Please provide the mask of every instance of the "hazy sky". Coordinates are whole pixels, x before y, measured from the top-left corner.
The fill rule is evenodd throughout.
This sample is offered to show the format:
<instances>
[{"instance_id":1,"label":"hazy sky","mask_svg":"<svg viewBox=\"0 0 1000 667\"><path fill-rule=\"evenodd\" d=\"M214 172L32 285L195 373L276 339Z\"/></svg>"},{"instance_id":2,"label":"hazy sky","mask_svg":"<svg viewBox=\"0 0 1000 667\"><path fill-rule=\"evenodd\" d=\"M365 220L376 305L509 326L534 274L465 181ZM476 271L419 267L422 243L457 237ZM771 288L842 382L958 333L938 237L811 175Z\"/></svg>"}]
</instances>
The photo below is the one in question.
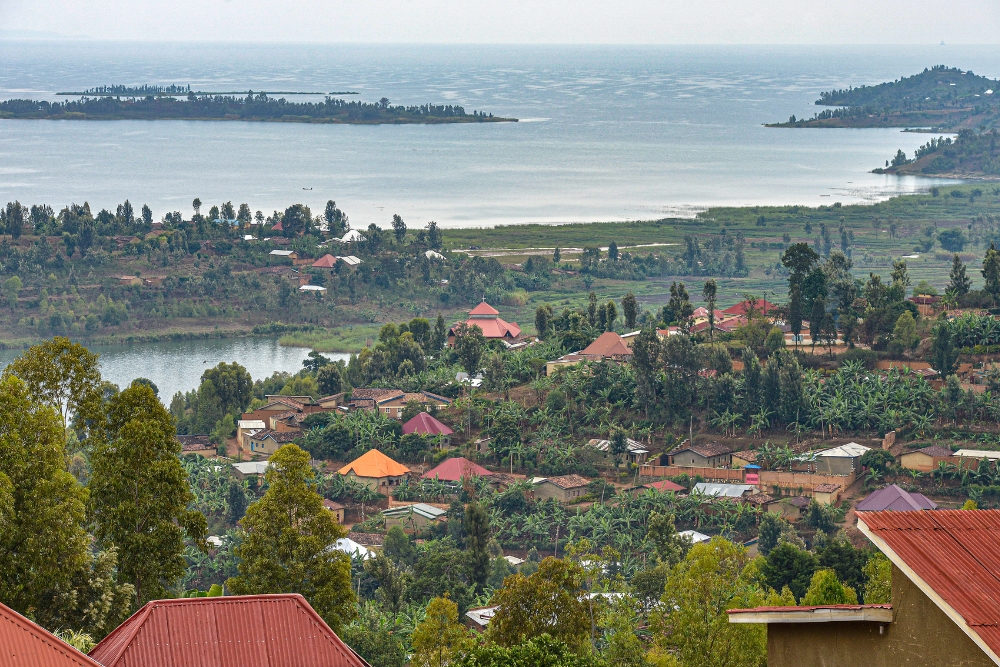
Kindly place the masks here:
<instances>
[{"instance_id":1,"label":"hazy sky","mask_svg":"<svg viewBox=\"0 0 1000 667\"><path fill-rule=\"evenodd\" d=\"M967 43L1000 43L1000 2L996 0L833 0L499 0L0 0L0 31L40 31L107 39L133 39L249 41L485 43L730 43L812 44Z\"/></svg>"}]
</instances>

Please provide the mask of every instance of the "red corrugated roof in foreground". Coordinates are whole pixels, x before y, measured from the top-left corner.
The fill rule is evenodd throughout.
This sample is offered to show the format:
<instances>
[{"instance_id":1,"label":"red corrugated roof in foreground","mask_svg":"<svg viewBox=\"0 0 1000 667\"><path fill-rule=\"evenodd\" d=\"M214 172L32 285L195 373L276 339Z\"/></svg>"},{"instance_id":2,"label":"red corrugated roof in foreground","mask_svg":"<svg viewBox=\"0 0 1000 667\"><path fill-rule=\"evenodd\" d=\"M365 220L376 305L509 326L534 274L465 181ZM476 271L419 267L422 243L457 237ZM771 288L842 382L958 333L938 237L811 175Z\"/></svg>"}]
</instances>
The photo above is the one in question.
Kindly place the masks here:
<instances>
[{"instance_id":1,"label":"red corrugated roof in foreground","mask_svg":"<svg viewBox=\"0 0 1000 667\"><path fill-rule=\"evenodd\" d=\"M872 537L883 542L926 586L964 619L972 633L978 636L995 654L1000 652L1000 539L1000 510L937 510L925 512L858 512L858 518Z\"/></svg>"},{"instance_id":2,"label":"red corrugated roof in foreground","mask_svg":"<svg viewBox=\"0 0 1000 667\"><path fill-rule=\"evenodd\" d=\"M89 655L105 667L367 667L367 663L348 648L302 597L296 594L286 594L159 600L148 603L91 650Z\"/></svg>"},{"instance_id":3,"label":"red corrugated roof in foreground","mask_svg":"<svg viewBox=\"0 0 1000 667\"><path fill-rule=\"evenodd\" d=\"M98 663L15 611L0 603L0 666L35 667L101 667Z\"/></svg>"}]
</instances>

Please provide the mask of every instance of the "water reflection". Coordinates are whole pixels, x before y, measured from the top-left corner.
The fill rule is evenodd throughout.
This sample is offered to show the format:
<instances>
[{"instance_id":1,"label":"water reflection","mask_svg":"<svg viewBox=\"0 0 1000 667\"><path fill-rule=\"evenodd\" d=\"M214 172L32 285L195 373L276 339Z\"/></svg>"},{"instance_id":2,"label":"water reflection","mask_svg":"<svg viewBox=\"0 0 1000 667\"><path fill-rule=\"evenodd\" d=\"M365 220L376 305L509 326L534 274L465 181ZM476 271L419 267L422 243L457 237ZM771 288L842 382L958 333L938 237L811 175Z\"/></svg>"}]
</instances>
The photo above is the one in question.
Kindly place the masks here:
<instances>
[{"instance_id":1,"label":"water reflection","mask_svg":"<svg viewBox=\"0 0 1000 667\"><path fill-rule=\"evenodd\" d=\"M88 346L91 350L100 355L101 372L105 379L123 388L138 376L148 378L158 386L160 399L167 403L176 391L186 392L198 387L202 372L222 362L237 362L247 368L254 380L262 379L277 371L294 373L302 369L302 361L308 356L309 348L283 347L274 339L247 338L239 339L176 341L115 346ZM0 370L20 354L20 350L1 350L0 355ZM327 353L326 357L346 360L350 355Z\"/></svg>"}]
</instances>

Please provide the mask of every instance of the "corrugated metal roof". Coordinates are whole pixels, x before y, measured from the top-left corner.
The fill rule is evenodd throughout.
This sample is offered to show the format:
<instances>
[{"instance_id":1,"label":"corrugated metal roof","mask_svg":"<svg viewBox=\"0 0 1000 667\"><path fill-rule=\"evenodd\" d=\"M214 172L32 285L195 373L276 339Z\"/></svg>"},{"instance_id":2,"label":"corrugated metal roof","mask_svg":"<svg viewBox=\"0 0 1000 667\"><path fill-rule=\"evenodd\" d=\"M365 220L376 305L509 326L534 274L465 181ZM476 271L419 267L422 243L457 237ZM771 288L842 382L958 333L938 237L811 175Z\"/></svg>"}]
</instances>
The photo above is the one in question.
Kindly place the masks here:
<instances>
[{"instance_id":1,"label":"corrugated metal roof","mask_svg":"<svg viewBox=\"0 0 1000 667\"><path fill-rule=\"evenodd\" d=\"M90 652L90 656L106 667L367 667L367 663L345 645L300 595L287 594L160 600L150 602L114 631Z\"/></svg>"},{"instance_id":2,"label":"corrugated metal roof","mask_svg":"<svg viewBox=\"0 0 1000 667\"><path fill-rule=\"evenodd\" d=\"M346 475L353 471L357 477L382 478L394 476L403 476L411 471L407 468L376 449L372 449L342 468L337 472L341 475Z\"/></svg>"},{"instance_id":3,"label":"corrugated metal roof","mask_svg":"<svg viewBox=\"0 0 1000 667\"><path fill-rule=\"evenodd\" d=\"M996 655L1000 650L1000 521L1000 510L938 510L931 512L863 512L858 514L859 526L877 542L885 543L887 554L896 564L912 571L920 581L915 581L933 600L936 595L946 607L958 614L969 628L963 628L974 640L979 639Z\"/></svg>"},{"instance_id":4,"label":"corrugated metal roof","mask_svg":"<svg viewBox=\"0 0 1000 667\"><path fill-rule=\"evenodd\" d=\"M0 665L23 667L101 667L98 663L15 611L0 603Z\"/></svg>"}]
</instances>

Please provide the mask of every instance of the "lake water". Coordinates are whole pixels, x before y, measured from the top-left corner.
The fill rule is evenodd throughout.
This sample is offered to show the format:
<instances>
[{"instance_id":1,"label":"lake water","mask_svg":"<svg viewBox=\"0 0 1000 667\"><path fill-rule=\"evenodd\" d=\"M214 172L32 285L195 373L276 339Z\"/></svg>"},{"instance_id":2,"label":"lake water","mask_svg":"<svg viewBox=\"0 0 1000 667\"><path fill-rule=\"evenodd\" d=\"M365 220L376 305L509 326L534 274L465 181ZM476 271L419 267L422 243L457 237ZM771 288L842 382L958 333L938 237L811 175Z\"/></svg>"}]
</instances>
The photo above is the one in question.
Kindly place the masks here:
<instances>
[{"instance_id":1,"label":"lake water","mask_svg":"<svg viewBox=\"0 0 1000 667\"><path fill-rule=\"evenodd\" d=\"M366 102L386 96L394 103L449 103L522 119L521 123L424 126L363 126L167 121L0 121L0 199L61 206L88 200L94 208L113 207L127 197L137 206L148 202L157 218L174 209L188 214L196 195L209 205L229 200L268 212L301 201L319 212L327 199L335 199L356 227L388 223L397 212L413 227L433 220L452 227L502 223L623 220L688 214L710 204L808 204L871 201L929 186L931 181L868 174L901 148L909 154L929 137L890 129L779 130L762 128L762 123L812 115L820 90L894 79L942 62L992 76L1000 75L1000 51L991 47L745 47L344 46L59 42L1 42L0 97L56 99L54 92L111 84L189 84L195 89L356 90Z\"/></svg>"},{"instance_id":2,"label":"lake water","mask_svg":"<svg viewBox=\"0 0 1000 667\"><path fill-rule=\"evenodd\" d=\"M307 356L309 348L281 347L276 340L256 338L216 339L151 343L117 346L88 346L90 350L100 355L101 372L105 379L123 388L140 376L149 379L157 386L161 400L168 404L174 393L189 391L199 386L201 374L221 362L237 362L247 368L254 380L262 379L277 371L296 373L302 369L302 362ZM22 351L16 350L0 350L0 369L7 366ZM325 354L328 358L348 360L349 355L340 354Z\"/></svg>"}]
</instances>

